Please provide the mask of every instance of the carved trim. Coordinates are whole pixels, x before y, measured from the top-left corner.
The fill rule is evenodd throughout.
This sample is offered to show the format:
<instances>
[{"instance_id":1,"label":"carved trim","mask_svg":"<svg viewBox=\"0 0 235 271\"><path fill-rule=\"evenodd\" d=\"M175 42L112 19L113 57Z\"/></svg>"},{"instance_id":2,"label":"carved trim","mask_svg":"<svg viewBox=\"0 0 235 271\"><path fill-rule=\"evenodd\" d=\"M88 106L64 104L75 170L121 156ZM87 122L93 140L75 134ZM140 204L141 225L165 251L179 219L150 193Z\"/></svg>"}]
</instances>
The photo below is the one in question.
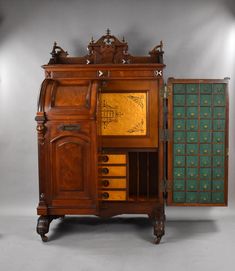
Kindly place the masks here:
<instances>
[{"instance_id":1,"label":"carved trim","mask_svg":"<svg viewBox=\"0 0 235 271\"><path fill-rule=\"evenodd\" d=\"M38 112L36 117L35 118L36 122L37 120L37 126L36 128L38 136L38 143L41 145L43 145L45 140L46 126L45 127L46 118L44 113L42 112Z\"/></svg>"},{"instance_id":2,"label":"carved trim","mask_svg":"<svg viewBox=\"0 0 235 271\"><path fill-rule=\"evenodd\" d=\"M50 60L49 64L56 64L60 62L58 61L60 57L67 57L68 54L66 50L65 52L60 46L59 47L55 41L53 47L53 48L51 53L52 57Z\"/></svg>"}]
</instances>

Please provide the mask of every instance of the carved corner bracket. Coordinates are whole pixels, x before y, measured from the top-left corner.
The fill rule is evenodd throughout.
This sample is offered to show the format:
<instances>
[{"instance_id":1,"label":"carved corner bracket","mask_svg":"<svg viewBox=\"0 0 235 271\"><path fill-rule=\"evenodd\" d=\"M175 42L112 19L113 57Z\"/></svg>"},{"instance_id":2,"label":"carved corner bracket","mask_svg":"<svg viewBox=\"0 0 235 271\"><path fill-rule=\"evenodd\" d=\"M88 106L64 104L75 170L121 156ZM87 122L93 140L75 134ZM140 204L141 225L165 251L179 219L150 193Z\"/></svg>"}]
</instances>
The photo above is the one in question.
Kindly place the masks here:
<instances>
[{"instance_id":1,"label":"carved corner bracket","mask_svg":"<svg viewBox=\"0 0 235 271\"><path fill-rule=\"evenodd\" d=\"M45 125L46 119L44 112L38 112L37 117L36 115L35 119L37 122L37 126L36 128L38 136L38 143L41 145L43 145L45 140L45 136L46 130L47 130Z\"/></svg>"}]
</instances>

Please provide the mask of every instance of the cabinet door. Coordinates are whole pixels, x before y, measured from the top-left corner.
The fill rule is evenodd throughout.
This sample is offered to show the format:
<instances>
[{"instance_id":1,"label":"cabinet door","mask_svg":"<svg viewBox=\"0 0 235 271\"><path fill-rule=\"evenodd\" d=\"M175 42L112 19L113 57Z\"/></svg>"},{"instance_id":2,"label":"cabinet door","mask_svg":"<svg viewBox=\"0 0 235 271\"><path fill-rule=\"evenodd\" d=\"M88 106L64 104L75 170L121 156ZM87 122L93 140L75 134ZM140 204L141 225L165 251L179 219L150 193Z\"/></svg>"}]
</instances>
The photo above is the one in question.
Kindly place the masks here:
<instances>
[{"instance_id":1,"label":"cabinet door","mask_svg":"<svg viewBox=\"0 0 235 271\"><path fill-rule=\"evenodd\" d=\"M170 79L167 84L170 92L168 99L168 128L171 135L168 145L167 178L170 185L169 186L167 205L192 206L223 206L227 205L228 154L228 97L227 92L228 80L204 80L182 79Z\"/></svg>"},{"instance_id":2,"label":"cabinet door","mask_svg":"<svg viewBox=\"0 0 235 271\"><path fill-rule=\"evenodd\" d=\"M88 208L91 209L95 209L97 204L97 167L96 128L95 121L86 121L88 122L53 123L50 128L51 132L50 149L51 177L52 201L52 206L61 206L74 207L84 209Z\"/></svg>"}]
</instances>

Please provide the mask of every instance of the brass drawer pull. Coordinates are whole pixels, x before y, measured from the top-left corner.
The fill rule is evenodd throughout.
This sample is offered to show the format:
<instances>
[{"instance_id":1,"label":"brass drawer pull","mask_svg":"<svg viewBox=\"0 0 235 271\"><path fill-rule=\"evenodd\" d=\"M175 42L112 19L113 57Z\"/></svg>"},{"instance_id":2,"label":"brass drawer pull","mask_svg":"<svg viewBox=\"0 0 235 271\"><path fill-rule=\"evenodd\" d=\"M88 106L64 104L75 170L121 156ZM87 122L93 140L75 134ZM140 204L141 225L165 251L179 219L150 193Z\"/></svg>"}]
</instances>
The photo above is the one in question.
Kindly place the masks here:
<instances>
[{"instance_id":1,"label":"brass drawer pull","mask_svg":"<svg viewBox=\"0 0 235 271\"><path fill-rule=\"evenodd\" d=\"M58 128L59 130L64 131L79 131L81 129L81 125L79 124L67 124L65 125L60 125Z\"/></svg>"},{"instance_id":2,"label":"brass drawer pull","mask_svg":"<svg viewBox=\"0 0 235 271\"><path fill-rule=\"evenodd\" d=\"M102 156L101 159L102 162L108 162L109 161L109 157L106 155L104 156Z\"/></svg>"},{"instance_id":3,"label":"brass drawer pull","mask_svg":"<svg viewBox=\"0 0 235 271\"><path fill-rule=\"evenodd\" d=\"M104 187L108 187L110 184L109 180L102 180L102 184Z\"/></svg>"},{"instance_id":4,"label":"brass drawer pull","mask_svg":"<svg viewBox=\"0 0 235 271\"><path fill-rule=\"evenodd\" d=\"M109 173L109 169L107 168L102 168L101 172L104 174L108 174Z\"/></svg>"},{"instance_id":5,"label":"brass drawer pull","mask_svg":"<svg viewBox=\"0 0 235 271\"><path fill-rule=\"evenodd\" d=\"M109 193L107 192L103 192L102 195L103 200L104 199L108 199L109 197Z\"/></svg>"}]
</instances>

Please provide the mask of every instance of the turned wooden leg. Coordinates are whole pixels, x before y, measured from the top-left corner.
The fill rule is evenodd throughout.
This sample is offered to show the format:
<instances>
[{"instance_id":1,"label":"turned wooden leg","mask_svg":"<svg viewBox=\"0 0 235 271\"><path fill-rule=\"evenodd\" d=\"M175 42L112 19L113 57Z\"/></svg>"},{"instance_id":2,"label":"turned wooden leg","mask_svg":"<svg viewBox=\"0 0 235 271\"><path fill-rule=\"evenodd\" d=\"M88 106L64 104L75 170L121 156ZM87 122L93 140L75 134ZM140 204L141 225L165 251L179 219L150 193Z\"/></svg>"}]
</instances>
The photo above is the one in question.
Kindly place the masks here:
<instances>
[{"instance_id":1,"label":"turned wooden leg","mask_svg":"<svg viewBox=\"0 0 235 271\"><path fill-rule=\"evenodd\" d=\"M48 237L44 234L47 234L49 232L49 228L50 224L53 219L53 217L51 216L41 216L38 218L37 227L36 229L38 234L40 235L43 242L47 242L48 241Z\"/></svg>"},{"instance_id":2,"label":"turned wooden leg","mask_svg":"<svg viewBox=\"0 0 235 271\"><path fill-rule=\"evenodd\" d=\"M153 226L154 235L156 236L154 240L155 245L156 244L159 244L163 235L165 234L165 217L164 206L160 206L162 207L158 207L154 208L151 214L149 214L149 218L152 220Z\"/></svg>"}]
</instances>

